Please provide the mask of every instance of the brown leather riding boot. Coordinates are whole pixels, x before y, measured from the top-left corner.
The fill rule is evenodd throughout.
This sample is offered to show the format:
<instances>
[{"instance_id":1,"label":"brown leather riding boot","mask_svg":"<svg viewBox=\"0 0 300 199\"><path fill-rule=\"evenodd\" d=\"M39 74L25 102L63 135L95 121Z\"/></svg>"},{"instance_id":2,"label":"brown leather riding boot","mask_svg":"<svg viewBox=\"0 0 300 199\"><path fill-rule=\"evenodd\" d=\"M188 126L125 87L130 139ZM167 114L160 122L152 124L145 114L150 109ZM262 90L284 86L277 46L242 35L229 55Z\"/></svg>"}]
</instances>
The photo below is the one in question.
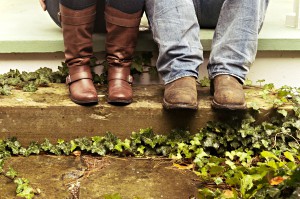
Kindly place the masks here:
<instances>
[{"instance_id":1,"label":"brown leather riding boot","mask_svg":"<svg viewBox=\"0 0 300 199\"><path fill-rule=\"evenodd\" d=\"M130 69L133 55L137 40L139 30L139 26L142 14L142 11L132 14L128 14L106 5L105 10L105 14L107 34L106 43L106 52L107 54L106 59L109 65L108 70L108 97L107 99L108 103L117 104L128 104L132 102L132 97L133 95L131 86L133 79L130 73Z\"/></svg>"},{"instance_id":2,"label":"brown leather riding boot","mask_svg":"<svg viewBox=\"0 0 300 199\"><path fill-rule=\"evenodd\" d=\"M213 95L212 105L214 108L221 109L238 110L242 110L246 109L245 95L244 93L242 84L235 77L228 75L217 75L213 80L213 82L211 86L211 91Z\"/></svg>"},{"instance_id":3,"label":"brown leather riding boot","mask_svg":"<svg viewBox=\"0 0 300 199\"><path fill-rule=\"evenodd\" d=\"M188 109L197 110L198 108L197 94L196 83L195 77L183 77L181 78L176 80L168 84L166 84L164 94L163 104L164 108L169 109Z\"/></svg>"},{"instance_id":4,"label":"brown leather riding boot","mask_svg":"<svg viewBox=\"0 0 300 199\"><path fill-rule=\"evenodd\" d=\"M69 85L70 99L77 104L85 105L94 104L98 102L97 92L95 88L92 80L92 76L90 66L90 59L93 55L92 40L93 27L95 19L96 13L96 6L92 6L82 10L73 10L66 7L60 4L60 18L62 26L63 35L64 39L66 63L69 70L69 74L65 81Z\"/></svg>"}]
</instances>

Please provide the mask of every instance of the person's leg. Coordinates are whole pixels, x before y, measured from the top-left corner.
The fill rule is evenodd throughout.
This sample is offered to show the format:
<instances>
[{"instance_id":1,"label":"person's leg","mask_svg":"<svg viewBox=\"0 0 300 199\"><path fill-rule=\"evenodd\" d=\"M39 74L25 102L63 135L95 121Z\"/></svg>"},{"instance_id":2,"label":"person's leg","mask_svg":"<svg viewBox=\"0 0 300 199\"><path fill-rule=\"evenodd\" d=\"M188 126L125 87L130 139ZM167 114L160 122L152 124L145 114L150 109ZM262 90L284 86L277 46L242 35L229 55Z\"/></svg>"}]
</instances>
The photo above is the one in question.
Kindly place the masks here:
<instances>
[{"instance_id":1,"label":"person's leg","mask_svg":"<svg viewBox=\"0 0 300 199\"><path fill-rule=\"evenodd\" d=\"M98 102L97 92L93 84L91 71L90 66L90 59L93 55L92 41L92 37L93 27L95 19L96 13L96 0L87 0L83 1L73 0L60 0L60 17L62 28L63 35L64 39L65 53L66 63L69 69L69 75L66 80L66 82L69 86L70 96L71 100L79 104L92 104Z\"/></svg>"},{"instance_id":2,"label":"person's leg","mask_svg":"<svg viewBox=\"0 0 300 199\"><path fill-rule=\"evenodd\" d=\"M107 0L105 10L106 27L107 31L106 42L106 52L107 54L106 59L109 65L108 70L108 96L107 100L109 103L124 104L128 104L132 102L132 90L131 86L132 82L132 78L130 74L130 68L134 52L136 46L140 22L142 16L144 5L144 0Z\"/></svg>"},{"instance_id":3,"label":"person's leg","mask_svg":"<svg viewBox=\"0 0 300 199\"><path fill-rule=\"evenodd\" d=\"M177 108L182 108L197 109L197 99L196 82L195 80L198 76L198 70L199 66L203 61L202 47L200 43L199 34L200 29L198 23L192 0L146 0L146 10L153 35L154 40L157 42L159 49L159 53L157 63L157 68L163 79L166 85L165 89L163 106L168 109Z\"/></svg>"},{"instance_id":4,"label":"person's leg","mask_svg":"<svg viewBox=\"0 0 300 199\"><path fill-rule=\"evenodd\" d=\"M254 62L257 50L258 38L258 34L262 26L266 10L268 4L268 0L225 0L220 14L213 41L211 55L209 61L208 70L209 76L212 81L212 93L214 94L214 98L212 104L214 108L237 109L245 109L246 107L245 96L242 87L242 83L243 83L252 63Z\"/></svg>"}]
</instances>

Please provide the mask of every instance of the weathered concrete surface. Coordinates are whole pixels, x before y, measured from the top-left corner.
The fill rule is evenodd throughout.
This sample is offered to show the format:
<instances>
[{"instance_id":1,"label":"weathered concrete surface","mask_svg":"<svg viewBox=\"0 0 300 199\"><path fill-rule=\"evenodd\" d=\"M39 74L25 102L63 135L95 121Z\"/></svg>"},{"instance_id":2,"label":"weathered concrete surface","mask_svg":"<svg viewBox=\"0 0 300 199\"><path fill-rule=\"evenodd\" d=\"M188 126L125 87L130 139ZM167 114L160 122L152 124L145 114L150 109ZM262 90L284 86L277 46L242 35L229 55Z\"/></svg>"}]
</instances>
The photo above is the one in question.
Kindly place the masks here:
<instances>
[{"instance_id":1,"label":"weathered concrete surface","mask_svg":"<svg viewBox=\"0 0 300 199\"><path fill-rule=\"evenodd\" d=\"M99 88L99 97L100 101L99 105L88 107L79 106L69 100L67 88L64 84L55 84L48 88L41 88L35 93L25 93L21 91L13 91L13 95L9 96L0 96L0 139L11 137L17 137L20 142L25 145L32 141L43 141L47 138L55 142L58 138L67 140L85 136L90 137L96 135L103 135L108 130L123 139L130 136L132 131L137 131L142 128L152 127L155 133L162 134L168 133L173 129L187 129L194 133L200 128L204 127L208 121L225 120L230 120L237 118L235 113L215 111L211 109L211 97L209 93L209 88L198 88L199 111L167 111L162 108L163 85L134 86L134 102L127 106L113 106L106 103L105 98L106 91L104 87ZM245 89L248 102L256 102L263 110L261 115L268 115L270 111L271 105L267 103L258 96L258 90L253 88L249 89ZM237 116L242 118L243 114Z\"/></svg>"},{"instance_id":2,"label":"weathered concrete surface","mask_svg":"<svg viewBox=\"0 0 300 199\"><path fill-rule=\"evenodd\" d=\"M141 159L109 157L99 157L83 156L79 157L69 156L41 156L21 157L14 157L6 161L5 168L12 167L18 172L19 176L27 178L33 188L40 189L41 193L35 198L46 198L50 199L55 198L59 199L68 198L97 199L103 198L103 195L119 193L123 199L133 199L135 196L144 199L156 199L160 198L173 199L187 199L192 196L197 196L197 176L190 170L180 170L173 166L172 160L154 159ZM10 180L0 175L0 187L1 199L8 199L15 198L15 193L16 187ZM74 189L69 189L73 184Z\"/></svg>"}]
</instances>

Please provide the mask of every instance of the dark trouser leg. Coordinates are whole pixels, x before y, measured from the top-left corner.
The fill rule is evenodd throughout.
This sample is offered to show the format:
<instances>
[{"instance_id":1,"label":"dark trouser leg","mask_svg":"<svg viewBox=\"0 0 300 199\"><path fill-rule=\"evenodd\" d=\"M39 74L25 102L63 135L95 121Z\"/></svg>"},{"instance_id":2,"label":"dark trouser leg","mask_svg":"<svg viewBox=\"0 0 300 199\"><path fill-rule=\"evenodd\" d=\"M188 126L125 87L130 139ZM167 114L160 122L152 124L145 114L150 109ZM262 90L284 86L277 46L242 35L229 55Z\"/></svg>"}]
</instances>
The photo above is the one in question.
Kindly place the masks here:
<instances>
[{"instance_id":1,"label":"dark trouser leg","mask_svg":"<svg viewBox=\"0 0 300 199\"><path fill-rule=\"evenodd\" d=\"M132 14L140 11L143 10L145 2L144 0L106 0L108 6L112 7L120 11L128 14Z\"/></svg>"},{"instance_id":2,"label":"dark trouser leg","mask_svg":"<svg viewBox=\"0 0 300 199\"><path fill-rule=\"evenodd\" d=\"M73 10L82 10L86 8L90 7L94 5L96 5L97 1L98 0L60 0L60 4L61 4L66 7Z\"/></svg>"}]
</instances>

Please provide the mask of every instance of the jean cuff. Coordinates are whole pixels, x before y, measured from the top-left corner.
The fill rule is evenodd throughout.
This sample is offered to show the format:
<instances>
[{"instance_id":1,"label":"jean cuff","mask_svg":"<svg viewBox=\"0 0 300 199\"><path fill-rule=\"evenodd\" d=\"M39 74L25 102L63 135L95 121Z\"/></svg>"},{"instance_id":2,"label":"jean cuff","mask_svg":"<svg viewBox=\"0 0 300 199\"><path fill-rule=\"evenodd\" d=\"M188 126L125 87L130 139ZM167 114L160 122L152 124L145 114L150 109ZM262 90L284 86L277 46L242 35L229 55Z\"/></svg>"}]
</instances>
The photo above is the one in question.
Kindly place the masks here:
<instances>
[{"instance_id":1,"label":"jean cuff","mask_svg":"<svg viewBox=\"0 0 300 199\"><path fill-rule=\"evenodd\" d=\"M209 79L212 80L216 77L220 75L229 75L234 77L237 78L240 83L244 84L245 80L246 79L242 78L239 76L235 74L231 73L221 72L222 73L217 73L213 75L211 75Z\"/></svg>"},{"instance_id":2,"label":"jean cuff","mask_svg":"<svg viewBox=\"0 0 300 199\"><path fill-rule=\"evenodd\" d=\"M199 76L194 73L184 73L179 75L178 75L169 79L170 80L165 81L165 85L170 83L178 79L185 77L195 77L197 80L198 77Z\"/></svg>"}]
</instances>

